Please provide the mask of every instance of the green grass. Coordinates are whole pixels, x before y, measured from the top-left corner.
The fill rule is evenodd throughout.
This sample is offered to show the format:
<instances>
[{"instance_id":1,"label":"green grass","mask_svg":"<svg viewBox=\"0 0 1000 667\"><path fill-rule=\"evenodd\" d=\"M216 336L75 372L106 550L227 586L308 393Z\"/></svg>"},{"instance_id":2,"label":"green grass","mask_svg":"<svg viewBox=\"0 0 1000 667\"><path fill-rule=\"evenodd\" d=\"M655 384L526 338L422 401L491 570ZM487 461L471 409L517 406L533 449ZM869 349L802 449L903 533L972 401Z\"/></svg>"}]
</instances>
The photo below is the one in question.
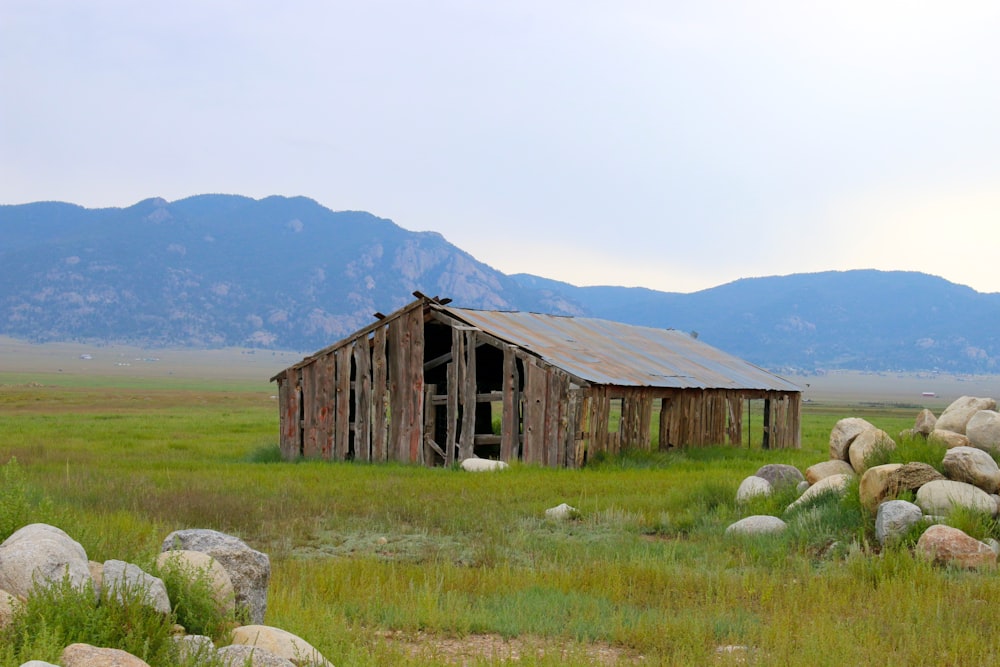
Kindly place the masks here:
<instances>
[{"instance_id":1,"label":"green grass","mask_svg":"<svg viewBox=\"0 0 1000 667\"><path fill-rule=\"evenodd\" d=\"M167 382L128 386L104 383L30 386L8 383L0 387L0 466L17 457L18 491L0 490L0 529L37 519L58 523L85 547L90 558L149 563L170 530L207 527L234 534L271 556L273 571L266 622L301 635L337 665L442 664L452 655L447 647L486 634L521 650L520 664L633 664L737 664L866 664L873 659L899 665L991 663L1000 655L1000 640L993 639L991 601L1000 597L1000 579L931 567L902 548L874 549L870 516L849 499L824 498L786 518L792 527L783 536L737 540L723 536L726 525L750 513L781 514L791 496L757 500L742 508L733 502L739 482L765 463L790 463L802 469L827 458L829 430L841 416L862 416L894 436L911 424L917 410L805 406L801 451L732 447L631 453L579 470L554 470L516 464L501 474L484 474L396 465L276 461L277 405L255 383L184 387ZM552 522L543 511L564 501L581 511L574 521ZM979 535L996 534L996 526L978 517L960 517ZM936 456L916 442L902 444L893 456ZM728 657L715 654L720 645L747 645L749 653ZM502 664L488 652L465 658L465 664ZM20 664L19 657L0 651L0 667Z\"/></svg>"}]
</instances>

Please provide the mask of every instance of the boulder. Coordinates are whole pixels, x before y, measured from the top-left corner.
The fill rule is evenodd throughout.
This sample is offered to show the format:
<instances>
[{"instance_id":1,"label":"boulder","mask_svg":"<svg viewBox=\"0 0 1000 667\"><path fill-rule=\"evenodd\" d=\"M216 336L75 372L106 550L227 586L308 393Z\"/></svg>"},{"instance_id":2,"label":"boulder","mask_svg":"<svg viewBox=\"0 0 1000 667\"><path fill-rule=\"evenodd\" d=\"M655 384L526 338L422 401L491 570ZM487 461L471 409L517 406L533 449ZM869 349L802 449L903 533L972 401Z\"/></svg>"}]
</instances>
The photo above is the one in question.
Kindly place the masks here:
<instances>
[{"instance_id":1,"label":"boulder","mask_svg":"<svg viewBox=\"0 0 1000 667\"><path fill-rule=\"evenodd\" d=\"M31 524L21 528L7 538L0 546L0 589L18 597L27 597L37 581L41 585L62 581L67 576L73 588L93 587L86 554L82 546L58 528L44 524Z\"/></svg>"},{"instance_id":2,"label":"boulder","mask_svg":"<svg viewBox=\"0 0 1000 667\"><path fill-rule=\"evenodd\" d=\"M730 535L751 535L779 533L783 531L787 528L787 524L781 519L777 517L766 515L752 515L744 518L732 524L726 528L725 534Z\"/></svg>"},{"instance_id":3,"label":"boulder","mask_svg":"<svg viewBox=\"0 0 1000 667\"><path fill-rule=\"evenodd\" d=\"M762 477L750 476L744 479L739 486L736 493L736 503L743 504L747 502L755 496L767 496L773 494L773 489L771 483Z\"/></svg>"},{"instance_id":4,"label":"boulder","mask_svg":"<svg viewBox=\"0 0 1000 667\"><path fill-rule=\"evenodd\" d=\"M39 660L31 660L21 664L20 667L60 667L51 663Z\"/></svg>"},{"instance_id":5,"label":"boulder","mask_svg":"<svg viewBox=\"0 0 1000 667\"><path fill-rule=\"evenodd\" d=\"M926 514L948 516L955 507L962 507L994 515L997 511L997 504L991 496L981 489L968 483L950 480L939 480L926 483L919 488L916 495L916 502Z\"/></svg>"},{"instance_id":6,"label":"boulder","mask_svg":"<svg viewBox=\"0 0 1000 667\"><path fill-rule=\"evenodd\" d=\"M806 469L805 475L806 479L811 485L815 484L825 477L842 474L855 475L854 469L848 461L837 459L835 460L831 459L813 465Z\"/></svg>"},{"instance_id":7,"label":"boulder","mask_svg":"<svg viewBox=\"0 0 1000 667\"><path fill-rule=\"evenodd\" d=\"M962 434L966 434L966 425L975 413L982 410L995 410L997 406L995 400L991 398L985 398L962 396L951 403L943 412L936 422L935 428Z\"/></svg>"},{"instance_id":8,"label":"boulder","mask_svg":"<svg viewBox=\"0 0 1000 667\"><path fill-rule=\"evenodd\" d=\"M120 560L108 560L103 563L103 589L109 597L122 601L131 596L140 595L144 604L165 615L171 613L171 606L164 582L160 579L145 572L137 566Z\"/></svg>"},{"instance_id":9,"label":"boulder","mask_svg":"<svg viewBox=\"0 0 1000 667\"><path fill-rule=\"evenodd\" d=\"M101 648L82 643L76 643L66 647L61 654L60 663L63 667L149 667L148 663L122 650L111 648Z\"/></svg>"},{"instance_id":10,"label":"boulder","mask_svg":"<svg viewBox=\"0 0 1000 667\"><path fill-rule=\"evenodd\" d=\"M856 437L866 430L876 428L871 423L861 418L852 417L839 420L831 431L829 442L829 451L830 459L847 461L849 448Z\"/></svg>"},{"instance_id":11,"label":"boulder","mask_svg":"<svg viewBox=\"0 0 1000 667\"><path fill-rule=\"evenodd\" d=\"M11 623L16 606L18 603L18 599L6 591L0 590L0 629L3 629Z\"/></svg>"},{"instance_id":12,"label":"boulder","mask_svg":"<svg viewBox=\"0 0 1000 667\"><path fill-rule=\"evenodd\" d=\"M916 548L917 554L941 564L952 565L968 568L995 567L997 562L997 555L989 545L975 539L958 529L942 524L936 524L929 527L919 538Z\"/></svg>"},{"instance_id":13,"label":"boulder","mask_svg":"<svg viewBox=\"0 0 1000 667\"><path fill-rule=\"evenodd\" d=\"M183 550L199 551L208 554L221 564L229 576L235 592L235 604L238 611L245 611L252 622L259 623L263 621L267 604L267 592L270 575L270 562L267 555L251 548L239 538L209 529L188 529L172 532L164 541L160 551Z\"/></svg>"},{"instance_id":14,"label":"boulder","mask_svg":"<svg viewBox=\"0 0 1000 667\"><path fill-rule=\"evenodd\" d=\"M264 649L243 645L233 645L219 648L216 654L221 663L227 667L295 667L294 663Z\"/></svg>"},{"instance_id":15,"label":"boulder","mask_svg":"<svg viewBox=\"0 0 1000 667\"><path fill-rule=\"evenodd\" d=\"M235 611L235 593L232 582L225 568L216 560L206 553L189 550L174 550L161 552L156 560L157 569L161 572L177 569L183 574L188 576L200 572L205 572L210 580L217 609L224 615L230 614Z\"/></svg>"},{"instance_id":16,"label":"boulder","mask_svg":"<svg viewBox=\"0 0 1000 667\"><path fill-rule=\"evenodd\" d=\"M192 664L202 664L210 661L210 659L215 657L216 652L216 648L211 637L203 635L180 635L172 637L177 647L179 660L185 663Z\"/></svg>"},{"instance_id":17,"label":"boulder","mask_svg":"<svg viewBox=\"0 0 1000 667\"><path fill-rule=\"evenodd\" d=\"M290 661L299 667L311 666L322 667L333 667L332 663L327 660L310 644L296 635L281 629L262 625L251 625L238 627L232 631L232 644L250 646L263 649Z\"/></svg>"},{"instance_id":18,"label":"boulder","mask_svg":"<svg viewBox=\"0 0 1000 667\"><path fill-rule=\"evenodd\" d=\"M857 436L850 445L848 454L851 465L857 474L861 474L868 468L871 460L881 458L886 453L896 449L896 443L884 430L872 428L864 431Z\"/></svg>"},{"instance_id":19,"label":"boulder","mask_svg":"<svg viewBox=\"0 0 1000 667\"><path fill-rule=\"evenodd\" d=\"M1000 452L1000 414L994 410L980 410L971 417L966 425L965 433L969 440L971 446L993 453Z\"/></svg>"},{"instance_id":20,"label":"boulder","mask_svg":"<svg viewBox=\"0 0 1000 667\"><path fill-rule=\"evenodd\" d=\"M942 464L948 479L968 483L978 487L988 493L993 494L1000 490L1000 468L995 461L986 451L972 447L956 447L946 451Z\"/></svg>"},{"instance_id":21,"label":"boulder","mask_svg":"<svg viewBox=\"0 0 1000 667\"><path fill-rule=\"evenodd\" d=\"M934 430L937 420L937 419L931 410L925 408L918 414L914 422L913 431L926 437Z\"/></svg>"},{"instance_id":22,"label":"boulder","mask_svg":"<svg viewBox=\"0 0 1000 667\"><path fill-rule=\"evenodd\" d=\"M889 496L889 490L891 482L891 474L901 468L903 464L883 464L885 465L874 466L865 471L859 482L859 495L862 505L873 511L877 508L882 501Z\"/></svg>"},{"instance_id":23,"label":"boulder","mask_svg":"<svg viewBox=\"0 0 1000 667\"><path fill-rule=\"evenodd\" d=\"M579 516L579 511L575 508L565 503L563 503L555 507L544 510L546 519L561 520L567 520L575 518Z\"/></svg>"},{"instance_id":24,"label":"boulder","mask_svg":"<svg viewBox=\"0 0 1000 667\"><path fill-rule=\"evenodd\" d=\"M805 479L802 473L797 467L786 464L766 464L758 469L755 473L754 476L764 479L769 482L773 489L779 489L789 487L795 487L797 484Z\"/></svg>"},{"instance_id":25,"label":"boulder","mask_svg":"<svg viewBox=\"0 0 1000 667\"><path fill-rule=\"evenodd\" d=\"M935 428L928 437L928 442L932 444L942 445L949 449L954 447L963 446L970 446L970 442L966 435L951 431Z\"/></svg>"},{"instance_id":26,"label":"boulder","mask_svg":"<svg viewBox=\"0 0 1000 667\"><path fill-rule=\"evenodd\" d=\"M888 500L879 505L877 511L875 525L876 538L881 545L886 545L906 534L910 527L922 521L924 516L921 509L918 505L902 500Z\"/></svg>"},{"instance_id":27,"label":"boulder","mask_svg":"<svg viewBox=\"0 0 1000 667\"><path fill-rule=\"evenodd\" d=\"M791 510L804 504L814 498L826 493L835 493L842 496L846 491L846 486L855 475L853 474L839 474L825 477L815 484L809 487L800 497L790 504L787 510Z\"/></svg>"},{"instance_id":28,"label":"boulder","mask_svg":"<svg viewBox=\"0 0 1000 667\"><path fill-rule=\"evenodd\" d=\"M508 464L503 461L471 457L462 460L460 466L462 470L470 472L488 472L504 470L508 468Z\"/></svg>"},{"instance_id":29,"label":"boulder","mask_svg":"<svg viewBox=\"0 0 1000 667\"><path fill-rule=\"evenodd\" d=\"M889 474L888 484L885 497L896 497L904 492L914 492L924 484L930 481L946 479L943 475L930 465L922 462L910 462L903 465Z\"/></svg>"}]
</instances>

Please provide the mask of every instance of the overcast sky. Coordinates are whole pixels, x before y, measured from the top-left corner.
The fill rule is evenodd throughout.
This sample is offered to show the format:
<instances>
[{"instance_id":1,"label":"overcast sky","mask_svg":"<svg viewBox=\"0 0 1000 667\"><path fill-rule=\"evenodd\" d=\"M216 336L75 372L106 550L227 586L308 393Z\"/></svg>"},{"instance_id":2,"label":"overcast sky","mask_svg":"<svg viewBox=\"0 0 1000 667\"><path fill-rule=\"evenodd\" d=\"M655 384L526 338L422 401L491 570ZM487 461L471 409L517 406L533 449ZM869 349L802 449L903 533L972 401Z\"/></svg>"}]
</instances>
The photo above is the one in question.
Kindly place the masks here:
<instances>
[{"instance_id":1,"label":"overcast sky","mask_svg":"<svg viewBox=\"0 0 1000 667\"><path fill-rule=\"evenodd\" d=\"M505 273L528 272L581 285L616 284L688 292L747 277L854 268L920 270L987 292L1000 292L1000 2L757 1L753 2L586 0L425 1L168 1L2 0L0 4L0 204L59 199L91 207L126 206L155 195L174 200L201 193L307 196L334 210L365 210L412 230L432 230Z\"/></svg>"}]
</instances>

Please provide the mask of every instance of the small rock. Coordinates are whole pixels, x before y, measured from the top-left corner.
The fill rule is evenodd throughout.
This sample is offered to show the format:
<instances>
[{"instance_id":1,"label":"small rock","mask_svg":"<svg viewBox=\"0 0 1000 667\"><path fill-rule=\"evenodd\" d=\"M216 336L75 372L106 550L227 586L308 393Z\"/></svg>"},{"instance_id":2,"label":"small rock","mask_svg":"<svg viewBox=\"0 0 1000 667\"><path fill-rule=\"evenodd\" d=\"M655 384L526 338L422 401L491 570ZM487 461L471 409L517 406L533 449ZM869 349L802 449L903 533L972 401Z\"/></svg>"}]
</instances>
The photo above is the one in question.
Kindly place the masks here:
<instances>
[{"instance_id":1,"label":"small rock","mask_svg":"<svg viewBox=\"0 0 1000 667\"><path fill-rule=\"evenodd\" d=\"M754 515L743 518L727 527L725 531L726 535L747 535L770 534L782 532L787 528L787 523L778 517L766 515Z\"/></svg>"},{"instance_id":2,"label":"small rock","mask_svg":"<svg viewBox=\"0 0 1000 667\"><path fill-rule=\"evenodd\" d=\"M896 449L896 444L886 432L880 429L872 428L864 431L858 435L850 445L848 455L851 464L856 473L861 474L870 466L872 460L880 457L886 453Z\"/></svg>"},{"instance_id":3,"label":"small rock","mask_svg":"<svg viewBox=\"0 0 1000 667\"><path fill-rule=\"evenodd\" d=\"M970 441L966 435L952 431L935 428L928 437L928 442L932 444L942 445L949 449L960 446L970 446Z\"/></svg>"},{"instance_id":4,"label":"small rock","mask_svg":"<svg viewBox=\"0 0 1000 667\"><path fill-rule=\"evenodd\" d=\"M503 461L470 457L461 461L460 466L464 471L471 472L488 472L506 470L509 466Z\"/></svg>"},{"instance_id":5,"label":"small rock","mask_svg":"<svg viewBox=\"0 0 1000 667\"><path fill-rule=\"evenodd\" d=\"M565 503L563 503L555 507L544 510L546 519L561 520L567 520L575 518L579 516L579 513L577 509Z\"/></svg>"},{"instance_id":6,"label":"small rock","mask_svg":"<svg viewBox=\"0 0 1000 667\"><path fill-rule=\"evenodd\" d=\"M925 408L917 415L914 424L913 431L926 437L934 430L937 420L933 412Z\"/></svg>"},{"instance_id":7,"label":"small rock","mask_svg":"<svg viewBox=\"0 0 1000 667\"><path fill-rule=\"evenodd\" d=\"M892 474L902 467L902 464L883 464L885 465L874 466L865 471L859 482L859 495L861 503L870 510L875 510L884 499L888 497L891 484Z\"/></svg>"},{"instance_id":8,"label":"small rock","mask_svg":"<svg viewBox=\"0 0 1000 667\"><path fill-rule=\"evenodd\" d=\"M793 487L805 479L802 473L797 467L786 464L766 464L756 471L754 476L762 478L768 481L773 489L779 489L787 487Z\"/></svg>"},{"instance_id":9,"label":"small rock","mask_svg":"<svg viewBox=\"0 0 1000 667\"><path fill-rule=\"evenodd\" d=\"M739 486L736 495L736 502L743 505L755 496L768 496L772 494L773 490L771 483L762 477L750 476L744 479Z\"/></svg>"},{"instance_id":10,"label":"small rock","mask_svg":"<svg viewBox=\"0 0 1000 667\"><path fill-rule=\"evenodd\" d=\"M896 497L904 492L914 492L924 484L930 481L945 479L944 475L928 464L921 462L909 462L890 473L885 497Z\"/></svg>"},{"instance_id":11,"label":"small rock","mask_svg":"<svg viewBox=\"0 0 1000 667\"><path fill-rule=\"evenodd\" d=\"M170 614L171 606L164 582L160 579L141 570L138 566L118 560L107 560L103 565L103 587L106 593L118 600L123 601L127 594L135 595L141 593L144 604L165 615Z\"/></svg>"},{"instance_id":12,"label":"small rock","mask_svg":"<svg viewBox=\"0 0 1000 667\"><path fill-rule=\"evenodd\" d=\"M244 645L231 645L217 649L216 654L219 660L227 667L296 667L294 663L265 649Z\"/></svg>"}]
</instances>

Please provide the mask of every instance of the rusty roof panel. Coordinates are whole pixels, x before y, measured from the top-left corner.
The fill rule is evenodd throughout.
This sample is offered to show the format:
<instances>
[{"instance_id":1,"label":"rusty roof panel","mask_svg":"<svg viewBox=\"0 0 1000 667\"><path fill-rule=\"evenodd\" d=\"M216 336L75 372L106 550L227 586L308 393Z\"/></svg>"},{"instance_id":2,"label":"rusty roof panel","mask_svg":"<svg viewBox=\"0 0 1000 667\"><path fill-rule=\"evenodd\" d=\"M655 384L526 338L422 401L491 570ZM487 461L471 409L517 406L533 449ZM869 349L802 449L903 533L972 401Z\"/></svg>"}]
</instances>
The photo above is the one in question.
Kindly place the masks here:
<instances>
[{"instance_id":1,"label":"rusty roof panel","mask_svg":"<svg viewBox=\"0 0 1000 667\"><path fill-rule=\"evenodd\" d=\"M800 388L784 379L678 331L630 325L594 318L552 316L534 313L469 310L439 306L442 310L492 335L530 351L549 363L593 384L674 388L749 389L770 391L799 392Z\"/></svg>"}]
</instances>

